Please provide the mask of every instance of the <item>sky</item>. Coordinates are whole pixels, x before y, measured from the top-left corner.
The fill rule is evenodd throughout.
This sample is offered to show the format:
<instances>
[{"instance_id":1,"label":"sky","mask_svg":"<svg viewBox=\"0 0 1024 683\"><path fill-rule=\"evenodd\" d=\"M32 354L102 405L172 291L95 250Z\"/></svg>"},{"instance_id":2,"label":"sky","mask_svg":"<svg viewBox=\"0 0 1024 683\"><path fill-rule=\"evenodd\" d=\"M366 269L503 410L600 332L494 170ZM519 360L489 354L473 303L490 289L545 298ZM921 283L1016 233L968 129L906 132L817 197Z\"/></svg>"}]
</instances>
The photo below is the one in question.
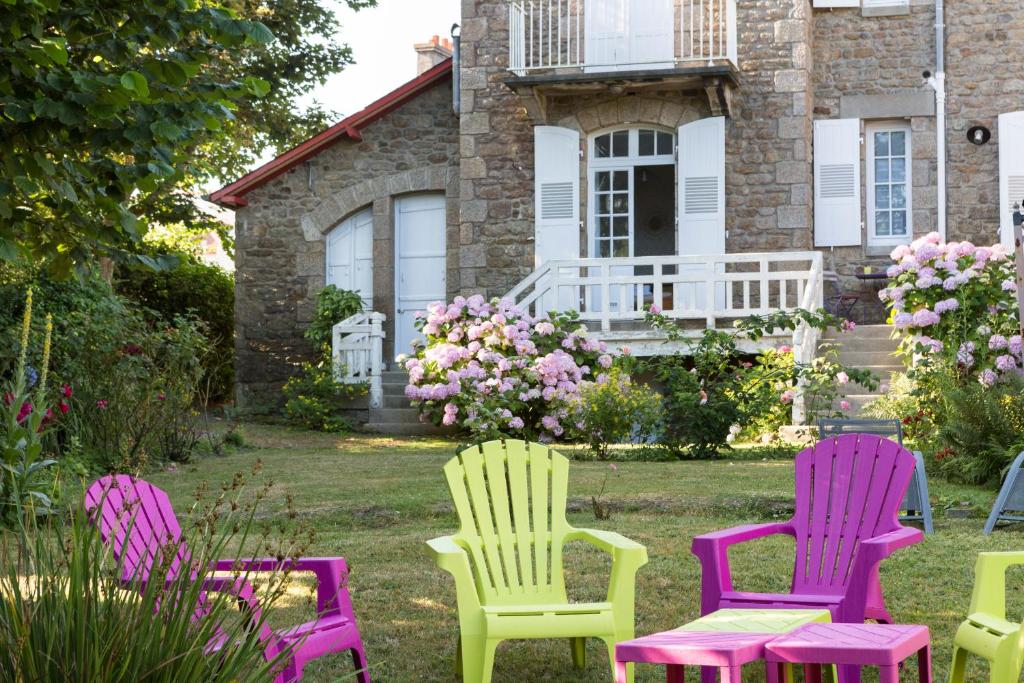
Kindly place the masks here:
<instances>
[{"instance_id":1,"label":"sky","mask_svg":"<svg viewBox=\"0 0 1024 683\"><path fill-rule=\"evenodd\" d=\"M337 40L350 45L356 63L348 67L310 95L308 99L316 99L343 116L352 114L416 76L416 57L413 44L428 42L435 33L443 38L450 36L451 24L460 22L460 0L378 0L378 6L355 12L342 3L324 0L335 6L341 27Z\"/></svg>"}]
</instances>

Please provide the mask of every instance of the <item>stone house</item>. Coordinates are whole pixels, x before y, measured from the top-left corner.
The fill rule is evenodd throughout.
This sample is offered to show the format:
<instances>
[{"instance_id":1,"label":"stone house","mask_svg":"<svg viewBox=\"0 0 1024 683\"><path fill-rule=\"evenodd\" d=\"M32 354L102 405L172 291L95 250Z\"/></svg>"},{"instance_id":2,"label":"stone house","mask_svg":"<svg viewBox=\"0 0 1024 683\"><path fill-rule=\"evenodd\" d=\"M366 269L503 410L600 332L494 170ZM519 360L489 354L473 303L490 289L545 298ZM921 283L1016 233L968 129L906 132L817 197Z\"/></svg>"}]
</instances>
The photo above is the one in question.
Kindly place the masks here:
<instances>
[{"instance_id":1,"label":"stone house","mask_svg":"<svg viewBox=\"0 0 1024 683\"><path fill-rule=\"evenodd\" d=\"M932 230L981 243L1012 239L1012 204L1024 200L1024 5L1018 0L960 0L945 8L941 0L463 0L461 31L452 60L448 45L436 39L419 47L422 73L403 87L211 196L236 210L238 400L252 409L277 401L277 389L309 350L302 337L317 292L326 282L360 290L368 308L386 315L384 357L391 358L414 338L413 317L427 302L460 294L509 295L533 309L573 307L611 343L643 344L642 309L651 302L696 325L794 305L826 303L838 291L861 296L857 316L878 317L873 276L883 269L891 248Z\"/></svg>"}]
</instances>

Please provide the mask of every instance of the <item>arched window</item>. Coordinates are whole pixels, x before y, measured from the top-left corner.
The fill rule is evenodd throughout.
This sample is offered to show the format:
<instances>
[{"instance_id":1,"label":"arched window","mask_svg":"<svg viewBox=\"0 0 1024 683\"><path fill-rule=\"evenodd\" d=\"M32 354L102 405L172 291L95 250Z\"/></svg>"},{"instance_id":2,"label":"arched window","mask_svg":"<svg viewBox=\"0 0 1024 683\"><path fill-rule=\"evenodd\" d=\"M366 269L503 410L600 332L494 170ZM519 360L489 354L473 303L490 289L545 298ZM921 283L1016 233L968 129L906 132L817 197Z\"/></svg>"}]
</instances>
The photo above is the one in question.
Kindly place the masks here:
<instances>
[{"instance_id":1,"label":"arched window","mask_svg":"<svg viewBox=\"0 0 1024 683\"><path fill-rule=\"evenodd\" d=\"M372 209L368 208L348 217L328 233L326 242L326 284L334 285L340 289L356 291L362 297L364 310L373 310L373 218Z\"/></svg>"}]
</instances>

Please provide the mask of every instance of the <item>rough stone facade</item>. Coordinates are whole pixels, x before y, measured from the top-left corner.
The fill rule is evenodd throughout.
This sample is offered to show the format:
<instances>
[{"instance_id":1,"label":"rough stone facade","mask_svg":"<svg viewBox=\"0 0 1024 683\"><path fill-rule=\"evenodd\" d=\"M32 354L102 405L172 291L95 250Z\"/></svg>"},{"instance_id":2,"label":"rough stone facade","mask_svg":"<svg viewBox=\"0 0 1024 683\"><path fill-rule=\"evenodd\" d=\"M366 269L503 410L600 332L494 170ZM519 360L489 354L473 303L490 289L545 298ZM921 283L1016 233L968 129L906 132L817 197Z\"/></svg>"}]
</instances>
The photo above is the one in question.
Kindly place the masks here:
<instances>
[{"instance_id":1,"label":"rough stone facade","mask_svg":"<svg viewBox=\"0 0 1024 683\"><path fill-rule=\"evenodd\" d=\"M237 350L240 406L252 408L276 403L279 387L309 350L302 335L325 277L325 234L349 215L370 205L374 211L374 308L388 315L390 339L394 316L394 197L416 191L442 191L447 197L447 294L503 295L534 269L534 125L549 123L581 132L581 222L588 223L588 137L599 131L628 126L670 129L714 114L704 89L655 89L551 98L542 119L508 85L509 17L507 0L462 0L460 118L451 114L451 81L445 81L362 130L363 142L340 141L296 168L247 194L248 206L238 212ZM922 71L935 69L935 10L932 0L910 0L909 12L892 16L867 16L860 8L814 9L811 0L737 0L738 74L726 128L726 249L731 252L806 250L814 245L813 124L818 119L858 118L864 127L874 121L905 120L911 125L913 230L916 235L935 229L938 206L935 103L932 91L923 85ZM1020 0L959 0L946 6L948 238L993 243L998 226L998 114L1024 109L1024 9ZM866 233L861 246L826 249L826 268L836 272L845 291L859 290L863 301L875 301L875 289L853 278L864 266L884 267L889 248L867 247ZM980 148L966 141L965 131L975 124L989 127L993 140ZM867 188L862 186L861 218L867 225ZM861 153L862 182L866 182L865 154Z\"/></svg>"},{"instance_id":2,"label":"rough stone facade","mask_svg":"<svg viewBox=\"0 0 1024 683\"><path fill-rule=\"evenodd\" d=\"M301 362L309 359L311 349L303 334L313 316L316 294L324 287L326 276L326 234L351 214L368 207L373 207L374 301L377 310L388 315L388 340L393 338L394 300L394 198L412 192L445 192L449 225L448 264L457 264L457 120L453 114L451 80L446 80L361 130L362 141L340 140L304 163L251 192L236 216L236 401L241 409L256 412L274 409L281 403L280 388Z\"/></svg>"}]
</instances>

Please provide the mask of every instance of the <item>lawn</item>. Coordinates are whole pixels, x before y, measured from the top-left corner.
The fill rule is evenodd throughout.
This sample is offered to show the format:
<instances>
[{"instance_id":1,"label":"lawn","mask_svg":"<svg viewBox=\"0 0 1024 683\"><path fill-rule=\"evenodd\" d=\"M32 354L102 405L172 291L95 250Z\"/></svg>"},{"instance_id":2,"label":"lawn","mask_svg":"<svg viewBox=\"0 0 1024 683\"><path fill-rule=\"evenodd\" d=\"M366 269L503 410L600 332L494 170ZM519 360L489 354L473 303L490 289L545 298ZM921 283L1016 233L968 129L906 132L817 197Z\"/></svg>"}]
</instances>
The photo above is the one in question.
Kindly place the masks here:
<instances>
[{"instance_id":1,"label":"lawn","mask_svg":"<svg viewBox=\"0 0 1024 683\"><path fill-rule=\"evenodd\" d=\"M312 554L344 555L352 566L351 589L376 681L397 682L457 680L451 670L457 634L454 588L450 578L434 566L423 541L455 530L456 523L440 468L454 453L455 444L440 440L328 435L260 425L245 425L244 432L250 447L227 456L208 457L174 471L149 476L169 493L178 512L186 510L200 481L218 484L262 459L265 475L276 483L262 511L271 517L285 514L285 496L293 495L298 511L320 534ZM648 546L650 561L638 574L637 634L671 629L699 615L699 566L688 550L693 535L742 523L786 517L793 486L791 461L736 458L709 462L620 463L608 484L606 499L620 508L610 521L597 522L587 504L609 471L605 463L574 462L569 473L571 524L613 529ZM1024 525L982 537L983 518L951 519L936 509L936 533L921 544L898 553L881 567L889 607L898 621L929 624L933 635L936 681L947 679L952 635L967 609L977 551L1024 548ZM608 681L610 677L603 645L591 641L586 671L573 670L566 641L509 642L499 648L493 681ZM749 544L731 552L737 587L746 590L784 590L792 561L792 541L777 539ZM566 556L567 581L572 599L602 599L607 583L608 560L587 548L572 545ZM980 511L990 505L995 493L932 481L933 499L946 502L970 501ZM348 657L334 656L310 664L305 681L337 681L351 670ZM273 617L282 623L300 620L309 609L304 592L298 585ZM637 681L664 681L662 669L639 667ZM763 673L750 667L744 680L761 681ZM1024 600L1011 598L1011 611L1019 617ZM918 680L909 666L904 680ZM976 669L967 680L983 680Z\"/></svg>"}]
</instances>

